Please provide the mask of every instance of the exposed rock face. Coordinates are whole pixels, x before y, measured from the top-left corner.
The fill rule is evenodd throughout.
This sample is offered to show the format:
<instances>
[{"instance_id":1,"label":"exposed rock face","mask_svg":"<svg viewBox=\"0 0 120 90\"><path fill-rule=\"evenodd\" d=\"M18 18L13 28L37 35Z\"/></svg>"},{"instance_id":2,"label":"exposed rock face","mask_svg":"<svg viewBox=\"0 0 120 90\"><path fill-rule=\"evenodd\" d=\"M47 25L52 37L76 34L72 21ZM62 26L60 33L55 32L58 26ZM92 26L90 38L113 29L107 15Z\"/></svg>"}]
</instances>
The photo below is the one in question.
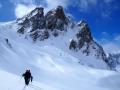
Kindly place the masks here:
<instances>
[{"instance_id":1,"label":"exposed rock face","mask_svg":"<svg viewBox=\"0 0 120 90\"><path fill-rule=\"evenodd\" d=\"M54 30L52 29L62 30L60 31L67 29L64 27L66 27L68 23L67 19L68 20L65 15L63 9L63 7L62 6L58 6L57 8L48 12L45 17L46 17L46 25L47 29L49 29Z\"/></svg>"},{"instance_id":2,"label":"exposed rock face","mask_svg":"<svg viewBox=\"0 0 120 90\"><path fill-rule=\"evenodd\" d=\"M43 10L45 9L41 8L37 8L35 9L37 12L37 14L30 18L30 20L32 24L32 30L30 31L34 31L38 29L44 29L46 25L45 22L44 11Z\"/></svg>"},{"instance_id":3,"label":"exposed rock face","mask_svg":"<svg viewBox=\"0 0 120 90\"><path fill-rule=\"evenodd\" d=\"M33 11L32 11L26 16L20 19L23 20L19 23L18 21L19 26L20 24L20 29L18 31L19 33L24 34L25 32L29 32L31 37L32 37L35 42L39 37L39 41L40 39L41 41L48 38L49 36L49 34L47 30L42 30L46 28L46 20L44 14L44 8L40 7L35 8Z\"/></svg>"},{"instance_id":4,"label":"exposed rock face","mask_svg":"<svg viewBox=\"0 0 120 90\"><path fill-rule=\"evenodd\" d=\"M94 56L100 59L102 59L106 61L107 57L106 59L106 55L102 47L94 41L90 31L90 29L88 25L85 21L82 21L77 24L79 30L76 35L76 37L71 40L70 44L69 49L72 49L78 52L78 51L82 51L83 53L84 54L88 56L92 54L96 55Z\"/></svg>"},{"instance_id":5,"label":"exposed rock face","mask_svg":"<svg viewBox=\"0 0 120 90\"><path fill-rule=\"evenodd\" d=\"M75 50L77 47L77 42L76 41L72 39L70 42L69 48L70 50L73 49Z\"/></svg>"},{"instance_id":6,"label":"exposed rock face","mask_svg":"<svg viewBox=\"0 0 120 90\"><path fill-rule=\"evenodd\" d=\"M81 31L79 31L76 35L78 39L83 39L83 41L88 43L92 41L93 41L92 35L91 34L90 29L88 25L85 21L81 21L81 23L78 23L78 26L81 27Z\"/></svg>"},{"instance_id":7,"label":"exposed rock face","mask_svg":"<svg viewBox=\"0 0 120 90\"><path fill-rule=\"evenodd\" d=\"M110 66L112 70L120 71L120 53L116 53L118 54L110 54L109 53L107 62L109 66Z\"/></svg>"},{"instance_id":8,"label":"exposed rock face","mask_svg":"<svg viewBox=\"0 0 120 90\"><path fill-rule=\"evenodd\" d=\"M40 29L33 31L30 33L30 35L33 39L33 41L36 41L38 38L40 41L44 41L43 40L48 38L49 36L49 34L47 30L38 30Z\"/></svg>"},{"instance_id":9,"label":"exposed rock face","mask_svg":"<svg viewBox=\"0 0 120 90\"><path fill-rule=\"evenodd\" d=\"M82 22L78 23L78 27L82 28L81 29L76 35L76 36L78 40L78 42L79 46L78 44L79 48L82 48L85 43L89 43L88 44L92 41L93 41L93 38L92 38L90 30L88 24L84 21L80 21Z\"/></svg>"},{"instance_id":10,"label":"exposed rock face","mask_svg":"<svg viewBox=\"0 0 120 90\"><path fill-rule=\"evenodd\" d=\"M90 45L92 41L93 43L93 38L92 38L90 30L88 24L84 21L82 21L77 24L79 31L77 32L75 40L72 40L70 46L71 48L71 44L74 42L75 43L76 41L77 45L72 46L77 49L81 49L86 43L87 47L86 46L87 50L89 47L89 43ZM89 53L88 51L87 53ZM85 51L86 51L86 50L85 49Z\"/></svg>"},{"instance_id":11,"label":"exposed rock face","mask_svg":"<svg viewBox=\"0 0 120 90\"><path fill-rule=\"evenodd\" d=\"M30 32L30 35L33 39L35 42L37 39L38 38L43 38L38 40L43 40L48 38L49 36L49 31L53 31L53 34L55 37L59 35L59 33L58 35L59 31L63 31L67 30L68 18L66 17L62 6L58 6L56 9L49 11L45 16L44 13L44 9L45 8L39 7L36 8L27 15L20 19L18 19L18 24L20 27L18 31L18 33L24 34L26 32Z\"/></svg>"}]
</instances>

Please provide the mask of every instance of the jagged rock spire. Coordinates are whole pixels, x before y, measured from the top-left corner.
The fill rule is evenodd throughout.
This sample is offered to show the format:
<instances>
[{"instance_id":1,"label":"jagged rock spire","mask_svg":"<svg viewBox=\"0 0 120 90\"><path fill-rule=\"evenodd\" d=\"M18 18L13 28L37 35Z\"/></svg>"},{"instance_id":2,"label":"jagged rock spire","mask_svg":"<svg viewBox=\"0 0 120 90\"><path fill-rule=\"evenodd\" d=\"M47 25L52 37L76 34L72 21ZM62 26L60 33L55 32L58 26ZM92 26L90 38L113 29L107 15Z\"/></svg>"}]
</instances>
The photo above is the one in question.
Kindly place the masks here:
<instances>
[{"instance_id":1,"label":"jagged rock spire","mask_svg":"<svg viewBox=\"0 0 120 90\"><path fill-rule=\"evenodd\" d=\"M30 32L30 37L31 35L34 40L36 39L42 35L43 38L44 34L43 36L44 33L46 35L47 32L47 38L49 36L48 29L49 31L51 30L54 36L58 36L58 32L60 31L64 31L68 29L66 29L67 25L67 17L66 17L62 6L58 6L58 7L54 9L49 11L45 16L44 13L44 8L42 7L37 7L33 10L27 15L22 18L21 17L21 22L17 24L21 25L20 26L19 30L18 31L19 33L24 34L26 32ZM28 29L26 28L29 28L29 31L27 31ZM34 37L38 37L36 38L34 39ZM39 40L43 40L45 39L41 39ZM20 21L19 19L18 22Z\"/></svg>"},{"instance_id":2,"label":"jagged rock spire","mask_svg":"<svg viewBox=\"0 0 120 90\"><path fill-rule=\"evenodd\" d=\"M82 20L83 21L78 22L77 26L78 25L79 28L80 26L80 30L77 34L77 38L82 38L83 40L84 41L89 43L89 42L93 41L93 37L92 37L90 29L86 21Z\"/></svg>"},{"instance_id":3,"label":"jagged rock spire","mask_svg":"<svg viewBox=\"0 0 120 90\"><path fill-rule=\"evenodd\" d=\"M58 6L56 9L56 14L55 12L56 17L60 19L65 20L66 17L62 6Z\"/></svg>"},{"instance_id":4,"label":"jagged rock spire","mask_svg":"<svg viewBox=\"0 0 120 90\"><path fill-rule=\"evenodd\" d=\"M52 10L51 10L45 15L46 19L46 27L49 29L53 29L51 30L55 29L62 30L60 31L67 29L65 27L68 23L68 18L66 17L62 6L58 6L58 7Z\"/></svg>"}]
</instances>

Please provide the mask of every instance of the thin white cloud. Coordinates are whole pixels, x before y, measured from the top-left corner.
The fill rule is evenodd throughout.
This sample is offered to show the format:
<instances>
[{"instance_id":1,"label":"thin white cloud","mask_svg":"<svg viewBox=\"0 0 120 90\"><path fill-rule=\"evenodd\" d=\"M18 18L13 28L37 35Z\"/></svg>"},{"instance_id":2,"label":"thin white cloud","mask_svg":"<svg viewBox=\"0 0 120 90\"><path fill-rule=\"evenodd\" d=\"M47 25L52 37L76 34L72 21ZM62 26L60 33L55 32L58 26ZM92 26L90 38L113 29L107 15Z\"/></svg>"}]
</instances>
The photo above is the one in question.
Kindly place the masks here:
<instances>
[{"instance_id":1,"label":"thin white cloud","mask_svg":"<svg viewBox=\"0 0 120 90\"><path fill-rule=\"evenodd\" d=\"M16 4L15 10L15 14L17 18L19 18L23 16L29 12L37 6L43 6L45 9L45 13L51 9L55 8L59 5L61 5L65 8L67 8L67 4L68 0L44 0L44 3L42 0L40 4L36 4L36 1L38 0L29 0L31 1L25 0L12 0L10 1L14 3L15 6Z\"/></svg>"},{"instance_id":2,"label":"thin white cloud","mask_svg":"<svg viewBox=\"0 0 120 90\"><path fill-rule=\"evenodd\" d=\"M15 5L20 4L33 4L34 2L34 0L11 0L9 1Z\"/></svg>"},{"instance_id":3,"label":"thin white cloud","mask_svg":"<svg viewBox=\"0 0 120 90\"><path fill-rule=\"evenodd\" d=\"M75 5L79 7L80 11L85 12L94 7L97 5L97 0L80 0L76 1L76 3L78 5Z\"/></svg>"},{"instance_id":4,"label":"thin white cloud","mask_svg":"<svg viewBox=\"0 0 120 90\"><path fill-rule=\"evenodd\" d=\"M101 38L99 42L103 44L106 44L110 42L111 40L112 38L113 40L113 35L109 34L111 33L106 32L102 32L100 36L101 36Z\"/></svg>"},{"instance_id":5,"label":"thin white cloud","mask_svg":"<svg viewBox=\"0 0 120 90\"><path fill-rule=\"evenodd\" d=\"M120 42L120 35L119 35L115 37L115 40Z\"/></svg>"},{"instance_id":6,"label":"thin white cloud","mask_svg":"<svg viewBox=\"0 0 120 90\"><path fill-rule=\"evenodd\" d=\"M117 44L113 42L110 42L102 45L104 49L106 52L107 53L119 53L120 51L120 46Z\"/></svg>"},{"instance_id":7,"label":"thin white cloud","mask_svg":"<svg viewBox=\"0 0 120 90\"><path fill-rule=\"evenodd\" d=\"M61 5L65 7L68 5L68 1L70 0L9 0L15 5L19 4L32 5L30 4L38 6L41 5L45 7L54 8L59 5Z\"/></svg>"},{"instance_id":8,"label":"thin white cloud","mask_svg":"<svg viewBox=\"0 0 120 90\"><path fill-rule=\"evenodd\" d=\"M120 53L120 35L112 36L112 38L110 38L110 34L106 32L104 32L102 33L103 37L101 40L98 40L99 44L100 42L106 52L109 53Z\"/></svg>"},{"instance_id":9,"label":"thin white cloud","mask_svg":"<svg viewBox=\"0 0 120 90\"><path fill-rule=\"evenodd\" d=\"M109 33L107 32L102 32L102 36L109 36Z\"/></svg>"},{"instance_id":10,"label":"thin white cloud","mask_svg":"<svg viewBox=\"0 0 120 90\"><path fill-rule=\"evenodd\" d=\"M60 5L67 9L68 8L70 7L68 6L76 7L78 8L80 12L89 13L87 12L92 12L94 9L94 13L95 12L102 16L103 17L110 17L111 14L114 7L112 6L112 2L114 2L114 0L100 0L102 1L98 0L11 0L12 3L14 3L14 5L18 6L18 4L19 4L23 5L27 7L28 6L33 6L31 5L38 6L43 6L45 8L45 12L49 11L49 10L54 8L58 6L59 5ZM20 11L21 13L22 13L22 11ZM16 8L18 8L17 6ZM24 12L23 10L23 14ZM28 8L29 10L29 7ZM16 9L15 10L16 12Z\"/></svg>"},{"instance_id":11,"label":"thin white cloud","mask_svg":"<svg viewBox=\"0 0 120 90\"><path fill-rule=\"evenodd\" d=\"M33 5L31 5L27 6L22 4L18 4L15 9L15 14L17 18L21 18L22 17L28 13L36 7Z\"/></svg>"},{"instance_id":12,"label":"thin white cloud","mask_svg":"<svg viewBox=\"0 0 120 90\"><path fill-rule=\"evenodd\" d=\"M112 0L104 0L104 3L108 4L114 1Z\"/></svg>"},{"instance_id":13,"label":"thin white cloud","mask_svg":"<svg viewBox=\"0 0 120 90\"><path fill-rule=\"evenodd\" d=\"M68 6L68 2L69 4L68 0L46 0L46 7L45 8L47 12L49 10L55 8L59 5L61 5L65 8L69 7Z\"/></svg>"},{"instance_id":14,"label":"thin white cloud","mask_svg":"<svg viewBox=\"0 0 120 90\"><path fill-rule=\"evenodd\" d=\"M2 5L0 2L0 7L1 9Z\"/></svg>"},{"instance_id":15,"label":"thin white cloud","mask_svg":"<svg viewBox=\"0 0 120 90\"><path fill-rule=\"evenodd\" d=\"M70 0L72 1L68 4L74 6L74 7L78 7L79 11L85 13L89 13L90 11L90 13L94 11L94 13L99 14L97 15L103 18L111 18L111 16L113 12L116 8L117 6L113 4L115 1L116 0Z\"/></svg>"},{"instance_id":16,"label":"thin white cloud","mask_svg":"<svg viewBox=\"0 0 120 90\"><path fill-rule=\"evenodd\" d=\"M55 8L56 6L61 5L65 7L67 7L68 1L69 0L46 0L47 7Z\"/></svg>"},{"instance_id":17,"label":"thin white cloud","mask_svg":"<svg viewBox=\"0 0 120 90\"><path fill-rule=\"evenodd\" d=\"M102 17L107 18L111 18L111 14L112 14L116 6L113 5L114 1L115 0L104 0L103 3L100 8L102 8L101 15Z\"/></svg>"},{"instance_id":18,"label":"thin white cloud","mask_svg":"<svg viewBox=\"0 0 120 90\"><path fill-rule=\"evenodd\" d=\"M15 4L15 14L16 18L20 18L27 14L36 7L35 2L35 0L10 0L11 4L12 2L14 6Z\"/></svg>"}]
</instances>

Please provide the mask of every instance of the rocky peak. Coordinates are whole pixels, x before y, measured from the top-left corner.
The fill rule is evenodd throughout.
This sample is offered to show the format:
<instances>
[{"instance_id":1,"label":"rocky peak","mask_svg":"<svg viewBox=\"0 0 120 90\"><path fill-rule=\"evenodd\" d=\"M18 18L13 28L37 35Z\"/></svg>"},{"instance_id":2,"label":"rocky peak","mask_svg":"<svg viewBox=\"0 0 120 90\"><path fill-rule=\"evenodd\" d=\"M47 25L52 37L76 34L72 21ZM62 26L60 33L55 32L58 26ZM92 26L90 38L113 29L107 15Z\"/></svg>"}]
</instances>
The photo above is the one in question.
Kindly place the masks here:
<instances>
[{"instance_id":1,"label":"rocky peak","mask_svg":"<svg viewBox=\"0 0 120 90\"><path fill-rule=\"evenodd\" d=\"M26 16L30 18L36 15L43 16L44 16L44 8L42 7L36 7L35 9L30 12L30 13Z\"/></svg>"},{"instance_id":2,"label":"rocky peak","mask_svg":"<svg viewBox=\"0 0 120 90\"><path fill-rule=\"evenodd\" d=\"M94 41L92 36L91 33L89 26L86 21L81 21L77 24L78 30L78 32L77 32L75 37L70 41L70 44L69 49L74 50L77 52L80 51L84 52L82 53L88 56L94 54L95 57L101 59L106 60L106 55L103 49L99 44Z\"/></svg>"},{"instance_id":3,"label":"rocky peak","mask_svg":"<svg viewBox=\"0 0 120 90\"><path fill-rule=\"evenodd\" d=\"M65 16L64 11L62 6L58 6L56 9L56 11L55 16L60 19L63 20L67 17Z\"/></svg>"},{"instance_id":4,"label":"rocky peak","mask_svg":"<svg viewBox=\"0 0 120 90\"><path fill-rule=\"evenodd\" d=\"M67 26L68 18L66 17L62 6L58 6L58 7L54 9L49 11L45 16L44 13L44 8L42 7L37 7L29 13L29 14L18 20L18 24L20 27L18 31L19 33L24 34L26 32L31 32L29 33L30 35L33 39L34 40L36 40L39 36L40 38L42 34L42 38L47 32L47 38L49 35L48 31L49 32L51 30L54 36L58 36L58 33L61 31L65 31L67 30ZM44 40L43 38L39 40ZM46 37L45 39L47 39ZM35 36L35 39L34 38Z\"/></svg>"},{"instance_id":5,"label":"rocky peak","mask_svg":"<svg viewBox=\"0 0 120 90\"><path fill-rule=\"evenodd\" d=\"M80 29L78 33L76 35L78 39L82 39L84 42L91 43L89 42L93 41L93 37L92 37L90 29L86 21L80 21L77 25L79 28L80 26Z\"/></svg>"},{"instance_id":6,"label":"rocky peak","mask_svg":"<svg viewBox=\"0 0 120 90\"><path fill-rule=\"evenodd\" d=\"M47 28L52 30L55 29L60 30L61 31L66 30L66 26L67 26L69 20L68 19L65 15L64 11L62 6L58 6L57 8L52 10L47 13L45 17L46 17L46 24Z\"/></svg>"},{"instance_id":7,"label":"rocky peak","mask_svg":"<svg viewBox=\"0 0 120 90\"><path fill-rule=\"evenodd\" d=\"M30 18L30 19L32 26L32 30L30 31L34 31L38 29L44 29L45 27L45 21L44 12L44 8L40 7L38 7L34 9L33 12L37 11L35 12L37 12L35 15Z\"/></svg>"},{"instance_id":8,"label":"rocky peak","mask_svg":"<svg viewBox=\"0 0 120 90\"><path fill-rule=\"evenodd\" d=\"M35 9L38 13L39 14L43 15L44 13L44 8L42 7L38 7Z\"/></svg>"},{"instance_id":9,"label":"rocky peak","mask_svg":"<svg viewBox=\"0 0 120 90\"><path fill-rule=\"evenodd\" d=\"M82 20L78 22L77 25L81 27L81 26L86 27L84 26L88 26L87 22L84 20Z\"/></svg>"}]
</instances>

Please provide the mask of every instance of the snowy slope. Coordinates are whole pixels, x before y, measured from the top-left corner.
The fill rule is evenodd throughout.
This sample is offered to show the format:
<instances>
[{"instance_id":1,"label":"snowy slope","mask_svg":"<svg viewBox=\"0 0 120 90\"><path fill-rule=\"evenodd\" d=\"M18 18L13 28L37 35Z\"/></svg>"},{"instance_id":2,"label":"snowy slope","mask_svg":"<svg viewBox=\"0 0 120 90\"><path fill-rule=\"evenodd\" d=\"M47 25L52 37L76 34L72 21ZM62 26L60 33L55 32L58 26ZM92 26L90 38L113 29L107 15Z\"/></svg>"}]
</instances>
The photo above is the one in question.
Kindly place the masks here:
<instances>
[{"instance_id":1,"label":"snowy slope","mask_svg":"<svg viewBox=\"0 0 120 90\"><path fill-rule=\"evenodd\" d=\"M81 64L86 64L90 66L97 67L95 68L107 69L107 66L103 60L98 60L92 57L93 56L87 57L85 55L78 53L78 54L74 52L70 51L69 50L69 49L63 47L66 47L66 43L68 45L69 42L68 39L73 32L68 32L67 35L56 37L58 38L51 37L51 38L41 42L37 42L35 43L30 39L25 39L23 35L21 36L18 34L16 32L17 29L15 28L18 28L14 21L13 23L8 23L1 25L0 26L0 40L1 38L0 48L1 52L0 53L2 53L0 58L1 60L0 66L1 64L2 68L4 68L8 69L9 72L9 68L12 72L15 72L19 70L20 72L21 73L23 69L30 68L27 66L32 66L36 68L39 68L35 66L34 65L33 63L40 63L39 67L45 63L45 64L49 61L51 64L53 59L57 62L55 63L59 63L58 61L62 62L64 58L66 58L64 62L68 62L68 61L72 63L73 60L76 63L81 62ZM8 44L6 42L5 38L9 39L9 43L10 43L12 48L10 48ZM80 57L81 60L79 60L79 55ZM17 67L14 69L12 68ZM8 67L5 66L8 65ZM60 43L63 42L65 43ZM75 57L72 56L74 55Z\"/></svg>"},{"instance_id":2,"label":"snowy slope","mask_svg":"<svg viewBox=\"0 0 120 90\"><path fill-rule=\"evenodd\" d=\"M59 90L59 89L51 87L47 85L39 83L34 81L32 83L31 82L29 86L25 86L24 83L24 82L23 78L10 73L4 71L0 69L0 81L2 81L0 84L0 89L3 90Z\"/></svg>"},{"instance_id":3,"label":"snowy slope","mask_svg":"<svg viewBox=\"0 0 120 90\"><path fill-rule=\"evenodd\" d=\"M87 89L94 90L119 90L120 86L119 87L120 84L119 73L114 72L105 70L98 70L90 68L91 67L82 66L82 60L79 64L79 62L78 58L74 57L69 53L65 52L66 51L59 48L55 46L56 43L52 43L53 39L49 40L49 39L41 43L42 42L34 43L29 39L24 39L23 35L21 37L17 34L16 33L16 29L17 27L13 23L12 21L12 24L8 23L5 23L0 26L0 68L3 70L0 70L0 81L2 81L0 84L0 89L5 90L19 90L23 89L24 85L24 83L23 78L21 81L20 79L21 75L27 68L31 69L32 73L33 77L34 75L33 87L31 86L27 87L26 90L40 90L40 87L44 89L45 90L89 90ZM104 66L104 63L101 65L98 60L93 59L94 65L98 66L98 68L106 68L106 66ZM7 37L11 46L8 45L5 40ZM55 39L57 40L55 41L62 39L59 37ZM59 46L60 42L56 42L58 43L57 45ZM84 59L87 60L88 58ZM87 62L89 61L84 61ZM9 74L12 73L14 74Z\"/></svg>"},{"instance_id":4,"label":"snowy slope","mask_svg":"<svg viewBox=\"0 0 120 90\"><path fill-rule=\"evenodd\" d=\"M76 33L78 33L78 30L81 30L80 27L74 27L74 30L70 27L68 27L68 31L59 31L60 35L56 37L55 38L52 34L49 38L42 41L38 40L35 42L31 39L30 34L30 28L25 28L25 30L29 30L24 34L17 33L17 32L20 27L17 21L11 21L13 22L0 23L0 81L2 81L0 84L0 89L5 90L22 90L24 87L24 83L23 79L20 79L22 74L26 69L30 69L34 78L33 84L28 87L24 89L29 90L41 90L40 88L44 89L45 90L94 90L119 90L120 86L119 87L120 84L119 73L111 71L108 71L109 67L108 66L102 58L95 58L95 55L99 55L104 57L104 53L102 49L98 44L93 41L88 43L86 42L83 46L80 52L80 50L79 49L77 53L75 50L69 50L70 39L79 39L81 38L76 38ZM88 51L90 51L89 55L87 57L84 53L83 55L82 49L83 51L85 50L87 46L89 46ZM92 37L88 35L91 32L86 32L88 33L87 38ZM44 31L46 29L39 29ZM90 67L94 67L94 69L92 68ZM50 13L48 16L51 15Z\"/></svg>"},{"instance_id":5,"label":"snowy slope","mask_svg":"<svg viewBox=\"0 0 120 90\"><path fill-rule=\"evenodd\" d=\"M116 72L101 70L89 69L91 68L83 67L82 66L78 69L76 71L74 67L74 69L70 69L71 71L69 72L67 71L62 74L61 78L62 79L58 81L57 79L61 77L58 77L57 75L55 80L50 80L49 78L41 77L45 80L49 81L49 83L45 83L41 81L35 82L37 81L33 81L29 86L25 88L25 90L119 90L120 86L119 87L120 81L120 77L119 79L120 74L116 73ZM17 76L9 73L2 70L0 70L0 81L1 81L0 85L0 89L3 90L24 90L24 81L23 78ZM55 85L50 85L53 84Z\"/></svg>"}]
</instances>

